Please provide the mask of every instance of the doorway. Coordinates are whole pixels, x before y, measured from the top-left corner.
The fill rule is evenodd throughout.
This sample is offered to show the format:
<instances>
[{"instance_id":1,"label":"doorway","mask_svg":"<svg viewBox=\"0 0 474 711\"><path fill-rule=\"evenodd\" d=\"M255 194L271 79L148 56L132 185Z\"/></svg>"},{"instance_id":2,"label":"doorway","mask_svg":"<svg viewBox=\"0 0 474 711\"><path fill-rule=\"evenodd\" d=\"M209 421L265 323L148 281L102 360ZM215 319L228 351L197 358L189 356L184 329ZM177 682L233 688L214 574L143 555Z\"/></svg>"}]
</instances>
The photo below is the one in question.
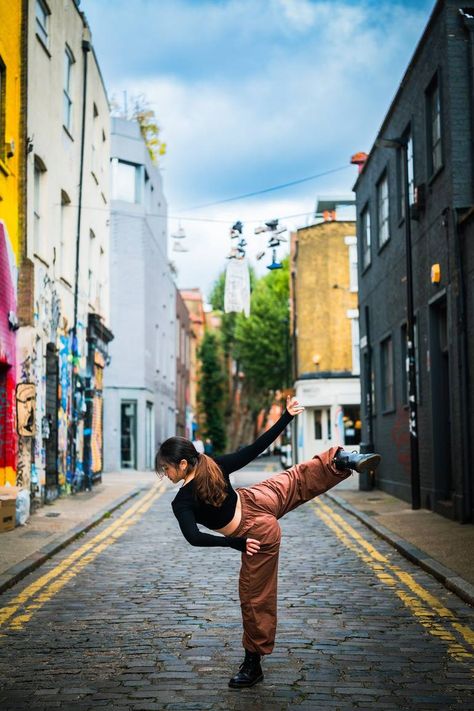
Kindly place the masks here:
<instances>
[{"instance_id":1,"label":"doorway","mask_svg":"<svg viewBox=\"0 0 474 711\"><path fill-rule=\"evenodd\" d=\"M431 375L433 446L433 463L434 481L436 500L441 504L451 504L453 497L453 488L451 438L450 390L449 366L448 328L447 299L443 297L430 306L430 365Z\"/></svg>"},{"instance_id":2,"label":"doorway","mask_svg":"<svg viewBox=\"0 0 474 711\"><path fill-rule=\"evenodd\" d=\"M46 489L57 490L58 484L58 415L59 361L56 348L54 343L48 343L46 347L46 373L45 394L46 398L45 407L45 415L46 421L43 430L43 435L45 447L45 481Z\"/></svg>"},{"instance_id":3,"label":"doorway","mask_svg":"<svg viewBox=\"0 0 474 711\"><path fill-rule=\"evenodd\" d=\"M121 468L126 469L137 469L137 450L136 446L137 440L137 400L125 400L121 402Z\"/></svg>"},{"instance_id":4,"label":"doorway","mask_svg":"<svg viewBox=\"0 0 474 711\"><path fill-rule=\"evenodd\" d=\"M153 467L154 441L154 422L153 411L154 413L153 403L147 401L146 404L145 438L145 468L150 471Z\"/></svg>"}]
</instances>

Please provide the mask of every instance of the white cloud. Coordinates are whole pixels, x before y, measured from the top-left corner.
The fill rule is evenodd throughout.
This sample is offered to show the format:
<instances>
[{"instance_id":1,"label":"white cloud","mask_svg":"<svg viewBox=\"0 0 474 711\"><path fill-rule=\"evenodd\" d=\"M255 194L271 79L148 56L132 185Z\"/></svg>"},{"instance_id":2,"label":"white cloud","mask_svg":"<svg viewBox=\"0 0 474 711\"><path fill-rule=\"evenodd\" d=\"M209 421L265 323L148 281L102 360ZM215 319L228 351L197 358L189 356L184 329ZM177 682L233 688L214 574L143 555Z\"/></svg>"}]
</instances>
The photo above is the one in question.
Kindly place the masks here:
<instances>
[{"instance_id":1,"label":"white cloud","mask_svg":"<svg viewBox=\"0 0 474 711\"><path fill-rule=\"evenodd\" d=\"M131 11L129 2L116 0L115 44L111 45L110 32L105 30L104 51L113 72L124 65L123 42L127 41L128 74L113 75L109 92L145 93L155 110L169 149L162 163L165 189L173 216L181 209L257 190L347 164L353 152L369 149L428 17L426 13L391 2L349 4L341 1L275 0L259 3L249 0L189 3L182 1L139 4L143 12ZM182 214L211 219L264 219L313 209L317 193L349 192L356 175L350 169L292 190ZM180 270L180 285L207 287L225 265L228 225L182 222L196 244L190 254L171 253ZM98 8L102 24L110 11L110 4L89 0L83 4ZM100 38L97 25L91 24L94 38Z\"/></svg>"}]
</instances>

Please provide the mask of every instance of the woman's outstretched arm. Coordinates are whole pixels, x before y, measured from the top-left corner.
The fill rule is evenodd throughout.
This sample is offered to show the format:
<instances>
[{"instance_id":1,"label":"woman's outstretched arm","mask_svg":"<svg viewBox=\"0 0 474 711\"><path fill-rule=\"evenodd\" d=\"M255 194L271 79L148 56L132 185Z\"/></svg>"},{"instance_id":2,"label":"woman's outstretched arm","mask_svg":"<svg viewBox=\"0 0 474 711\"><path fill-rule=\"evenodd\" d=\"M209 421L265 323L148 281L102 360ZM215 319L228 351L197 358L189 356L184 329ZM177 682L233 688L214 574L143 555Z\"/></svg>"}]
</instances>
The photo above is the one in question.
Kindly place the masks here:
<instances>
[{"instance_id":1,"label":"woman's outstretched arm","mask_svg":"<svg viewBox=\"0 0 474 711\"><path fill-rule=\"evenodd\" d=\"M246 543L247 539L244 537L227 537L219 535L214 535L201 532L197 526L194 514L191 509L185 509L174 512L177 519L182 533L186 540L193 546L206 547L229 547L242 552L246 552Z\"/></svg>"},{"instance_id":2,"label":"woman's outstretched arm","mask_svg":"<svg viewBox=\"0 0 474 711\"><path fill-rule=\"evenodd\" d=\"M294 416L301 413L304 409L295 398L288 397L286 410L278 421L274 425L255 440L255 442L232 453L216 457L216 461L227 475L243 467L251 462L269 446L285 429Z\"/></svg>"}]
</instances>

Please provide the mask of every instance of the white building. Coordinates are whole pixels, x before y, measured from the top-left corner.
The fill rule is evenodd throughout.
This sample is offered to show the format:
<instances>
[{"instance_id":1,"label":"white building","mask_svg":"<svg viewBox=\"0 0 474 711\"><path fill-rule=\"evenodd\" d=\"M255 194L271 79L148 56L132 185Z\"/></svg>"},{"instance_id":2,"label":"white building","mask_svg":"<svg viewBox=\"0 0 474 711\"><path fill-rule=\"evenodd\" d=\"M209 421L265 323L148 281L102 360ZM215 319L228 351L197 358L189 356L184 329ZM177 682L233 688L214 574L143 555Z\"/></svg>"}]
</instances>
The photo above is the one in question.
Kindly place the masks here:
<instances>
[{"instance_id":1,"label":"white building","mask_svg":"<svg viewBox=\"0 0 474 711\"><path fill-rule=\"evenodd\" d=\"M28 4L27 95L27 239L23 249L18 296L30 315L22 321L19 336L19 381L35 383L36 389L36 432L33 444L21 440L18 466L31 473L32 492L47 499L56 497L59 490L78 488L100 476L102 469L102 406L101 383L107 352L109 309L109 163L110 121L106 92L91 42L91 34L84 16L74 0L55 2L34 0Z\"/></svg>"},{"instance_id":2,"label":"white building","mask_svg":"<svg viewBox=\"0 0 474 711\"><path fill-rule=\"evenodd\" d=\"M111 321L115 339L110 347L111 363L106 375L105 390L106 423L105 440L105 465L107 470L132 469L144 470L153 468L156 446L176 432L176 288L167 255L167 204L164 195L160 171L152 161L138 124L121 118L112 118L112 180Z\"/></svg>"}]
</instances>

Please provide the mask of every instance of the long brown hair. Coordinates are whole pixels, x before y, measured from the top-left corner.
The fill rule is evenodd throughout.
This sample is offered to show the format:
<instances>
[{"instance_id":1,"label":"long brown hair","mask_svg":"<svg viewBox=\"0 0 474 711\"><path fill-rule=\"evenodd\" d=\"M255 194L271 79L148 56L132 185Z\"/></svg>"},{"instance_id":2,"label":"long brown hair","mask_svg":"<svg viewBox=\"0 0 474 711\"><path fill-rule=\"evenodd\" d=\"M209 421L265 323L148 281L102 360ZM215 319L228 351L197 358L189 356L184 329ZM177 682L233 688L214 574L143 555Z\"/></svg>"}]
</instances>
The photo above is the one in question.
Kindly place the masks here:
<instances>
[{"instance_id":1,"label":"long brown hair","mask_svg":"<svg viewBox=\"0 0 474 711\"><path fill-rule=\"evenodd\" d=\"M221 505L227 496L227 484L221 469L213 459L205 454L199 454L191 441L185 438L176 436L168 439L160 446L155 459L155 468L158 474L164 462L178 467L181 460L185 459L188 465L188 471L195 469L195 489L197 497L202 501L217 507Z\"/></svg>"}]
</instances>

